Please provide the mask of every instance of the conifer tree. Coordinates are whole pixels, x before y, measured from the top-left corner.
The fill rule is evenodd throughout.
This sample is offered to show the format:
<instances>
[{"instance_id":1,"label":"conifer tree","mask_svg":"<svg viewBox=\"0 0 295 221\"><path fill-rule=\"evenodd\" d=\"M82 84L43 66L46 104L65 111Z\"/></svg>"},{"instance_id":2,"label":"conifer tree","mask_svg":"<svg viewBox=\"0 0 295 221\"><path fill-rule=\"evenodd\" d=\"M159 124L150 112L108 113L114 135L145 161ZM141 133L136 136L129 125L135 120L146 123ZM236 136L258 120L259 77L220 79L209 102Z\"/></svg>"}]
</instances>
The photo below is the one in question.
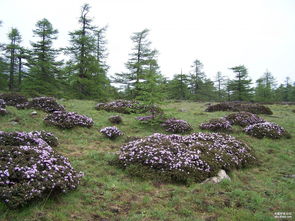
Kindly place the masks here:
<instances>
[{"instance_id":1,"label":"conifer tree","mask_svg":"<svg viewBox=\"0 0 295 221\"><path fill-rule=\"evenodd\" d=\"M59 72L59 67L62 63L55 61L58 54L57 50L53 48L53 41L57 39L57 34L58 32L46 18L45 18L36 22L36 27L33 31L36 41L31 43L32 47L28 61L29 72L27 77L24 80L24 90L31 95L56 95L58 92L58 85L56 79Z\"/></svg>"},{"instance_id":2,"label":"conifer tree","mask_svg":"<svg viewBox=\"0 0 295 221\"><path fill-rule=\"evenodd\" d=\"M107 88L110 87L108 79L106 77L106 68L102 62L103 51L101 45L98 48L95 35L96 27L92 25L92 19L89 17L90 7L87 3L82 6L79 22L80 28L70 33L70 40L71 46L67 48L67 52L71 57L70 65L71 64L70 70L73 75L72 86L78 98L94 98L103 97L107 96ZM98 42L102 42L102 32L97 31L99 32L99 37Z\"/></svg>"},{"instance_id":3,"label":"conifer tree","mask_svg":"<svg viewBox=\"0 0 295 221\"><path fill-rule=\"evenodd\" d=\"M20 44L22 39L18 29L14 28L12 28L8 35L8 37L10 41L10 43L6 45L7 58L9 61L9 78L8 87L9 91L11 91L16 90L17 86L15 81L17 68L17 59L18 53L21 47Z\"/></svg>"},{"instance_id":4,"label":"conifer tree","mask_svg":"<svg viewBox=\"0 0 295 221\"><path fill-rule=\"evenodd\" d=\"M253 89L251 87L251 79L248 78L248 72L245 66L243 65L239 65L241 66L237 66L230 68L236 75L235 74L235 79L230 82L230 85L229 85L232 91L232 96L234 100L243 101L247 100L249 101L251 99L252 93L251 93Z\"/></svg>"}]
</instances>

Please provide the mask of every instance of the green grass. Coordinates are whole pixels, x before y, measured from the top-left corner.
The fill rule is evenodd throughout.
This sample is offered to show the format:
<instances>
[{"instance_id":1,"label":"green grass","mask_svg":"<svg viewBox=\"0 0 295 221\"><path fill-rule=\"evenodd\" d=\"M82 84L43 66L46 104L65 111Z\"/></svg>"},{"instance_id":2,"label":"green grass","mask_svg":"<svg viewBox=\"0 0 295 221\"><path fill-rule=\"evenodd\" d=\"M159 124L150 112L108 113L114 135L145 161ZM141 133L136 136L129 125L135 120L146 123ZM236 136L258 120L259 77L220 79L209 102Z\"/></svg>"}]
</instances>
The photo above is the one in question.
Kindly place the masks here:
<instances>
[{"instance_id":1,"label":"green grass","mask_svg":"<svg viewBox=\"0 0 295 221\"><path fill-rule=\"evenodd\" d=\"M241 132L241 128L235 127L234 136L253 147L260 161L260 166L241 170L235 170L230 173L231 181L225 181L218 184L193 184L189 186L163 183L131 177L124 171L112 166L108 162L119 149L127 136L146 136L156 132L164 132L163 128L151 127L139 124L135 119L136 114L122 115L124 124L117 126L126 134L114 141L109 140L101 135L98 130L111 124L107 121L108 117L116 114L103 111L95 111L95 101L68 100L59 102L69 111L74 111L92 117L96 124L91 128L75 128L71 130L63 130L53 127L44 125L42 120L47 115L39 110L37 117L33 118L29 115L32 110L17 110L13 107L8 107L9 115L0 117L0 130L9 131L19 131L46 130L52 132L59 138L60 145L54 149L68 157L76 170L83 171L85 175L78 189L67 194L43 199L18 210L10 210L0 203L0 220L131 220L224 220L255 220L277 220L272 216L276 212L293 212L293 219L295 210L295 179L284 177L289 174L295 174L295 159L294 138L277 140L251 138ZM205 103L200 103L178 102L180 103L168 103L162 106L166 113L174 117L186 120L193 126L195 132L201 131L197 128L199 124L210 119L225 116L229 112L216 112L210 113L204 112ZM272 121L286 128L295 137L295 114L291 111L295 108L291 106L269 105L275 115L270 116L262 115L267 120ZM14 126L11 121L16 119L20 121ZM187 112L179 112L182 107Z\"/></svg>"}]
</instances>

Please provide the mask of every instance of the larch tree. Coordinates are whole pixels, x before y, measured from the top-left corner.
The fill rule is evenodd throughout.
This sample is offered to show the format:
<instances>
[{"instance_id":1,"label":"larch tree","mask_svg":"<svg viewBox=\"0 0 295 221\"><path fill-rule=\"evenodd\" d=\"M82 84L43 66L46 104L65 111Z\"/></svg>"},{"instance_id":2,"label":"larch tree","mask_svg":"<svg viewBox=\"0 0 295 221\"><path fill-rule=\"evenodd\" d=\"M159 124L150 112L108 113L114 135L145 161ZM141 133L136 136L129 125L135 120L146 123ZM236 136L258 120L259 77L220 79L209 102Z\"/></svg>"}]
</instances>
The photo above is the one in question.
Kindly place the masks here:
<instances>
[{"instance_id":1,"label":"larch tree","mask_svg":"<svg viewBox=\"0 0 295 221\"><path fill-rule=\"evenodd\" d=\"M11 91L15 90L17 87L15 80L17 69L17 65L18 59L17 59L19 51L21 47L20 44L22 40L21 36L17 28L12 28L8 35L8 37L10 41L10 43L6 45L6 48L7 60L9 60L9 74L8 89Z\"/></svg>"},{"instance_id":2,"label":"larch tree","mask_svg":"<svg viewBox=\"0 0 295 221\"><path fill-rule=\"evenodd\" d=\"M232 91L232 96L234 100L243 101L248 101L251 99L253 90L251 87L251 79L249 79L248 74L247 68L243 65L239 65L241 66L237 66L230 68L235 74L235 79L230 81L230 85L229 85Z\"/></svg>"},{"instance_id":3,"label":"larch tree","mask_svg":"<svg viewBox=\"0 0 295 221\"><path fill-rule=\"evenodd\" d=\"M130 53L130 57L126 65L128 72L120 73L116 74L114 82L118 83L123 85L128 98L134 99L145 100L154 103L152 96L158 97L160 89L160 82L162 77L159 71L159 67L157 61L157 57L158 51L151 48L151 43L148 39L149 29L145 29L140 32L135 32L131 37L133 44L132 52ZM150 93L147 98L148 92L151 88L153 93Z\"/></svg>"},{"instance_id":4,"label":"larch tree","mask_svg":"<svg viewBox=\"0 0 295 221\"><path fill-rule=\"evenodd\" d=\"M107 95L106 87L109 86L109 82L105 74L106 67L102 64L103 51L101 43L104 38L102 37L103 32L97 32L97 28L92 25L92 19L89 17L90 7L88 4L84 4L81 9L79 21L80 28L70 33L70 47L67 48L67 53L71 56L71 60L68 62L71 66L68 70L71 70L72 78L72 86L77 97L82 99L89 98L96 98L108 96ZM97 43L97 37L99 38Z\"/></svg>"},{"instance_id":5,"label":"larch tree","mask_svg":"<svg viewBox=\"0 0 295 221\"><path fill-rule=\"evenodd\" d=\"M31 43L32 47L28 60L28 65L29 69L28 73L28 77L25 78L23 86L24 90L31 95L56 95L58 92L58 85L56 79L56 77L58 74L61 63L56 61L56 58L58 54L58 50L53 47L53 41L57 39L58 32L46 18L45 18L36 22L36 27L33 31L34 36L37 40Z\"/></svg>"}]
</instances>

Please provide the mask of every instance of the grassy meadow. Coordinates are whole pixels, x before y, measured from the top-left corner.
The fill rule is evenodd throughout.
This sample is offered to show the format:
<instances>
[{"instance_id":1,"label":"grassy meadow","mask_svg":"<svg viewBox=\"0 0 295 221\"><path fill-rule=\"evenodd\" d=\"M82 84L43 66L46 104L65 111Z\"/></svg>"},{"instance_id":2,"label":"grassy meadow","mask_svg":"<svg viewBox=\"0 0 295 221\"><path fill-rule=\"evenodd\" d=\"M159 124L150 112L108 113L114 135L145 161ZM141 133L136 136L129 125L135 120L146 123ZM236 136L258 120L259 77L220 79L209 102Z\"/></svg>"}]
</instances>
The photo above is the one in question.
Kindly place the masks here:
<instances>
[{"instance_id":1,"label":"grassy meadow","mask_svg":"<svg viewBox=\"0 0 295 221\"><path fill-rule=\"evenodd\" d=\"M273 217L275 212L293 212L293 219L295 219L295 178L287 176L295 173L295 119L294 106L268 105L274 113L272 116L260 115L266 120L274 122L284 127L293 137L289 139L272 140L268 139L258 139L245 135L240 127L235 127L232 135L244 141L254 149L260 165L252 168L232 171L229 175L232 181L224 181L218 184L201 184L195 183L189 186L174 184L161 183L154 180L147 180L131 177L124 171L113 166L108 163L114 156L124 142L127 136L146 136L156 132L166 133L162 128L140 124L135 118L139 114L120 114L123 118L123 124L118 125L125 135L113 141L102 136L98 130L104 127L113 125L108 121L108 117L117 114L94 110L96 102L92 101L70 100L60 100L59 103L65 106L68 111L74 111L92 118L95 123L91 129L78 127L70 130L64 130L43 124L43 119L47 114L39 110L36 117L30 116L31 110L19 110L10 106L6 108L11 114L4 116L0 116L0 130L7 131L21 131L44 130L52 132L59 138L60 145L54 149L68 158L77 171L83 171L85 175L78 189L67 194L52 197L48 197L17 210L10 210L0 203L0 220L19 220L23 221L46 220L50 221L69 220L158 220L183 220L230 221L239 220L264 221L279 220ZM195 132L202 131L198 128L198 124L213 118L224 116L230 112L204 112L205 103L175 102L162 104L162 108L168 115L188 121L193 127ZM17 125L12 121L18 121Z\"/></svg>"}]
</instances>

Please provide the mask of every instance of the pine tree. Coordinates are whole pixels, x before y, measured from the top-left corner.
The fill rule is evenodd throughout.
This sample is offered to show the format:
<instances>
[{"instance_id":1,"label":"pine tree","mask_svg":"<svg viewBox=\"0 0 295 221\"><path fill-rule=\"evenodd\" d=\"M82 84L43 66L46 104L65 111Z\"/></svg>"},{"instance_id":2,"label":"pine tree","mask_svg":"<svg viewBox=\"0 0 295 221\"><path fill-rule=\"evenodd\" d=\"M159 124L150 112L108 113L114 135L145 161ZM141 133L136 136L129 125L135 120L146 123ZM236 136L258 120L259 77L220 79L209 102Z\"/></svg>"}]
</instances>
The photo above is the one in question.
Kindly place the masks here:
<instances>
[{"instance_id":1,"label":"pine tree","mask_svg":"<svg viewBox=\"0 0 295 221\"><path fill-rule=\"evenodd\" d=\"M190 97L190 93L188 84L189 78L187 75L182 73L182 71L181 70L181 74L174 75L173 79L170 81L168 83L167 87L168 99L173 99L186 100Z\"/></svg>"},{"instance_id":2,"label":"pine tree","mask_svg":"<svg viewBox=\"0 0 295 221\"><path fill-rule=\"evenodd\" d=\"M31 43L32 47L29 57L28 62L29 71L28 76L24 79L24 83L23 85L24 91L31 95L57 95L58 91L58 83L56 79L59 72L59 67L62 63L55 61L58 54L57 50L53 48L53 41L57 39L57 34L58 32L46 18L45 18L36 22L36 27L33 31L36 41Z\"/></svg>"},{"instance_id":3,"label":"pine tree","mask_svg":"<svg viewBox=\"0 0 295 221\"><path fill-rule=\"evenodd\" d=\"M159 72L159 67L157 61L157 56L158 52L150 47L151 43L148 39L149 29L145 29L140 32L135 32L131 37L132 42L133 40L134 46L132 52L128 61L126 64L128 71L129 72L116 74L114 82L123 85L128 98L135 99L145 100L147 102L154 102L149 95L147 98L148 89L151 89L152 85L156 87L160 86L160 82L162 78L161 74ZM156 95L159 88L154 88L153 91L155 92L154 97L158 97ZM145 99L142 98L145 97Z\"/></svg>"},{"instance_id":4,"label":"pine tree","mask_svg":"<svg viewBox=\"0 0 295 221\"><path fill-rule=\"evenodd\" d=\"M251 87L251 79L248 79L248 73L246 67L243 65L239 65L241 66L237 66L230 68L236 74L235 76L235 80L232 80L230 83L230 87L232 91L232 96L234 100L243 101L248 101L251 99L252 93L251 93L253 89Z\"/></svg>"},{"instance_id":5,"label":"pine tree","mask_svg":"<svg viewBox=\"0 0 295 221\"><path fill-rule=\"evenodd\" d=\"M6 47L7 57L9 61L9 80L8 85L9 91L11 91L16 90L17 86L15 81L15 77L17 68L17 59L18 53L21 47L20 44L22 39L18 29L14 28L13 27L8 35L10 42Z\"/></svg>"},{"instance_id":6,"label":"pine tree","mask_svg":"<svg viewBox=\"0 0 295 221\"><path fill-rule=\"evenodd\" d=\"M220 101L224 100L225 92L223 88L225 79L221 72L219 70L216 75L216 79L215 81L217 84L218 96L218 100Z\"/></svg>"},{"instance_id":7,"label":"pine tree","mask_svg":"<svg viewBox=\"0 0 295 221\"><path fill-rule=\"evenodd\" d=\"M205 77L205 73L202 71L203 67L203 65L197 58L193 63L193 65L191 66L193 69L192 73L190 74L189 83L191 90L192 96L193 94L193 99L198 99L199 92L200 92L203 86L204 81ZM200 96L199 97L200 99Z\"/></svg>"},{"instance_id":8,"label":"pine tree","mask_svg":"<svg viewBox=\"0 0 295 221\"><path fill-rule=\"evenodd\" d=\"M82 6L81 14L79 20L80 29L69 33L71 40L70 39L71 46L67 49L67 53L71 55L71 59L69 63L71 65L70 69L73 76L72 79L72 86L75 92L77 97L82 99L89 98L102 98L107 96L108 92L107 90L110 86L109 80L106 77L106 68L103 64L101 59L103 55L102 51L102 47L97 45L95 34L96 28L92 24L92 20L89 16L90 7L87 3ZM99 43L103 39L100 34L99 39Z\"/></svg>"},{"instance_id":9,"label":"pine tree","mask_svg":"<svg viewBox=\"0 0 295 221\"><path fill-rule=\"evenodd\" d=\"M271 73L268 71L266 71L263 76L256 81L257 85L255 89L255 101L262 102L270 102L274 101L274 94L275 80Z\"/></svg>"}]
</instances>

